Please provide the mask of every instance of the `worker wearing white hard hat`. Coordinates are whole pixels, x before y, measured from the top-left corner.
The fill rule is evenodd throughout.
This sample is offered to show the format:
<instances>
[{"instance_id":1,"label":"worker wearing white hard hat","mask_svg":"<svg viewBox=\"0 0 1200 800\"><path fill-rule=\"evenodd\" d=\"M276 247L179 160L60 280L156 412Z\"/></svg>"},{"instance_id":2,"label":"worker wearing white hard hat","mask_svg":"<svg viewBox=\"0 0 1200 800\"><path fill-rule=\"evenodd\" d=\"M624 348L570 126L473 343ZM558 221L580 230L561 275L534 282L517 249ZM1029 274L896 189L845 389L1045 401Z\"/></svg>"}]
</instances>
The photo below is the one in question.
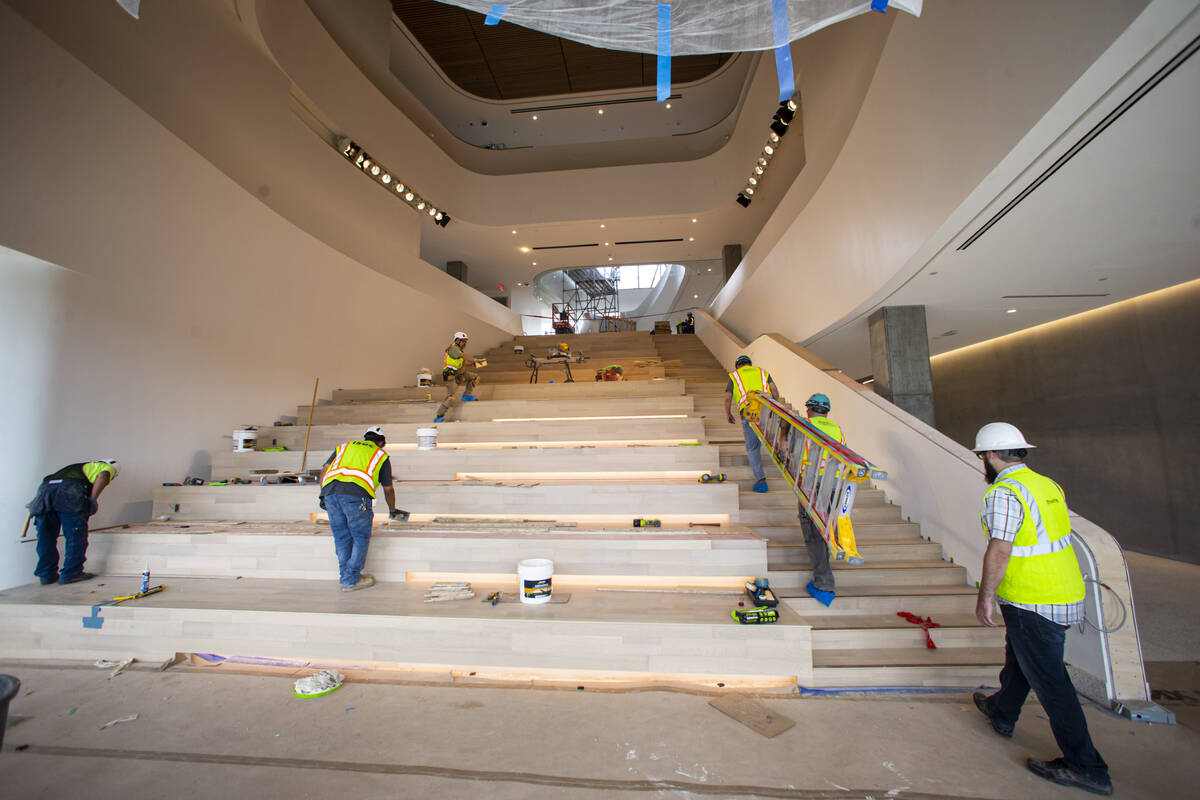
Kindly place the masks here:
<instances>
[{"instance_id":1,"label":"worker wearing white hard hat","mask_svg":"<svg viewBox=\"0 0 1200 800\"><path fill-rule=\"evenodd\" d=\"M451 345L446 348L444 357L442 377L447 393L436 411L435 422L443 422L447 413L458 403L457 395L460 389L464 390L461 399L465 402L476 401L474 390L479 378L478 374L466 367L467 362L475 363L474 359L466 353L468 334L462 331L456 331Z\"/></svg>"},{"instance_id":2,"label":"worker wearing white hard hat","mask_svg":"<svg viewBox=\"0 0 1200 800\"><path fill-rule=\"evenodd\" d=\"M94 575L83 570L88 542L88 518L99 511L98 497L119 474L120 464L114 458L71 464L45 477L34 498L28 505L30 517L34 520L37 532L37 563L34 574L43 585L55 583L68 584L91 579ZM57 541L61 529L65 542L61 571Z\"/></svg>"},{"instance_id":3,"label":"worker wearing white hard hat","mask_svg":"<svg viewBox=\"0 0 1200 800\"><path fill-rule=\"evenodd\" d=\"M373 506L377 487L383 487L391 519L407 520L408 513L397 508L390 460L386 449L386 437L381 427L374 426L366 430L362 438L339 445L326 460L318 480L321 486L319 504L327 512L339 567L339 581L343 591L353 591L372 586L376 583L372 575L363 571L369 547L374 517Z\"/></svg>"},{"instance_id":4,"label":"worker wearing white hard hat","mask_svg":"<svg viewBox=\"0 0 1200 800\"><path fill-rule=\"evenodd\" d=\"M975 616L987 627L999 626L993 616L997 600L1005 623L1006 663L1000 674L1000 689L991 695L976 691L973 700L998 734L1009 739L1031 689L1038 696L1063 757L1047 761L1029 758L1026 766L1035 774L1054 783L1077 787L1099 794L1113 794L1107 765L1093 744L1081 706L1063 661L1067 628L1082 621L1085 587L1071 543L1071 527L1064 491L1055 481L1030 469L1023 462L1032 446L1017 427L1005 422L991 422L978 430L974 450L984 463L984 475L989 487L984 496L981 520L988 544L984 557Z\"/></svg>"}]
</instances>

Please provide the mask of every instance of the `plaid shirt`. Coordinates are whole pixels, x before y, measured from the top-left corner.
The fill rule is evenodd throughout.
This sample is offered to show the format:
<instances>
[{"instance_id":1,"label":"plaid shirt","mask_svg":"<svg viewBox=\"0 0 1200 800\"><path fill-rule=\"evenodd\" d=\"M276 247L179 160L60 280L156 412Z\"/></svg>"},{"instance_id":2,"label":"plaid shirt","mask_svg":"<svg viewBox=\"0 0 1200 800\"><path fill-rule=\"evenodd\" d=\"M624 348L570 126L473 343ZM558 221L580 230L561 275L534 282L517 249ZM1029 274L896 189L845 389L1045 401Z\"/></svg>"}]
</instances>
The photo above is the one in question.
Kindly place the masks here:
<instances>
[{"instance_id":1,"label":"plaid shirt","mask_svg":"<svg viewBox=\"0 0 1200 800\"><path fill-rule=\"evenodd\" d=\"M990 538L1012 543L1023 522L1024 510L1016 494L1002 485L985 497L981 519ZM998 602L1033 612L1059 625L1070 625L1083 622L1084 601L1062 604L1030 604L1011 602L1001 597ZM1000 472L996 479L1026 467L1022 464L1016 464Z\"/></svg>"}]
</instances>

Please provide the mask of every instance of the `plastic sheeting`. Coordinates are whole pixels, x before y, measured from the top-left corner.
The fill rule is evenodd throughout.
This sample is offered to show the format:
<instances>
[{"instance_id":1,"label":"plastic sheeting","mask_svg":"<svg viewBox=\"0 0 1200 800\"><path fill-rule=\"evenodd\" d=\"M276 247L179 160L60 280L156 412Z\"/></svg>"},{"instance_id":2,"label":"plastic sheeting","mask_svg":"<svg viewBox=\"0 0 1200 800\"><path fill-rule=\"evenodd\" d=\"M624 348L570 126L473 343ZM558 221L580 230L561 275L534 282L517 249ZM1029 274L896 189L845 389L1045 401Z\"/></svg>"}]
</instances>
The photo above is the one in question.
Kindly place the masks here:
<instances>
[{"instance_id":1,"label":"plastic sheeting","mask_svg":"<svg viewBox=\"0 0 1200 800\"><path fill-rule=\"evenodd\" d=\"M600 48L654 54L658 53L658 31L657 4L649 0L510 0L502 15L503 21ZM671 56L765 50L775 49L771 0L672 0L671 5ZM789 42L799 39L832 24L871 11L871 0L787 0ZM489 0L439 0L444 3L488 15L496 5ZM920 16L923 0L890 0L889 7Z\"/></svg>"}]
</instances>

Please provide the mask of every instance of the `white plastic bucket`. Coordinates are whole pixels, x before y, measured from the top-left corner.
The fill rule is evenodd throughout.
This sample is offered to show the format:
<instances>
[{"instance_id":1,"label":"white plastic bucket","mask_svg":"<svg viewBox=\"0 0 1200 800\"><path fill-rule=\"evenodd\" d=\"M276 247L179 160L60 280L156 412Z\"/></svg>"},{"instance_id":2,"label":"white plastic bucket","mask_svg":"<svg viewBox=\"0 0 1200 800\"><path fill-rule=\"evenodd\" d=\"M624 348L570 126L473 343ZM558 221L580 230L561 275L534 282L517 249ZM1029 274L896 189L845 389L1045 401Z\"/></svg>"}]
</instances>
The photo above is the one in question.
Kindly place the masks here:
<instances>
[{"instance_id":1,"label":"white plastic bucket","mask_svg":"<svg viewBox=\"0 0 1200 800\"><path fill-rule=\"evenodd\" d=\"M233 433L233 452L246 452L255 451L257 444L257 432L255 428L251 427L244 427L246 428L236 429Z\"/></svg>"},{"instance_id":2,"label":"white plastic bucket","mask_svg":"<svg viewBox=\"0 0 1200 800\"><path fill-rule=\"evenodd\" d=\"M514 345L514 354L523 354L524 350L523 345Z\"/></svg>"},{"instance_id":3,"label":"white plastic bucket","mask_svg":"<svg viewBox=\"0 0 1200 800\"><path fill-rule=\"evenodd\" d=\"M424 427L416 429L418 445L417 450L431 450L436 448L436 441L438 431L436 427Z\"/></svg>"},{"instance_id":4,"label":"white plastic bucket","mask_svg":"<svg viewBox=\"0 0 1200 800\"><path fill-rule=\"evenodd\" d=\"M417 373L417 386L420 388L429 387L433 385L432 373L427 369L423 369Z\"/></svg>"},{"instance_id":5,"label":"white plastic bucket","mask_svg":"<svg viewBox=\"0 0 1200 800\"><path fill-rule=\"evenodd\" d=\"M524 603L537 604L550 602L552 592L553 560L536 558L519 561L518 567L518 577L520 600Z\"/></svg>"}]
</instances>

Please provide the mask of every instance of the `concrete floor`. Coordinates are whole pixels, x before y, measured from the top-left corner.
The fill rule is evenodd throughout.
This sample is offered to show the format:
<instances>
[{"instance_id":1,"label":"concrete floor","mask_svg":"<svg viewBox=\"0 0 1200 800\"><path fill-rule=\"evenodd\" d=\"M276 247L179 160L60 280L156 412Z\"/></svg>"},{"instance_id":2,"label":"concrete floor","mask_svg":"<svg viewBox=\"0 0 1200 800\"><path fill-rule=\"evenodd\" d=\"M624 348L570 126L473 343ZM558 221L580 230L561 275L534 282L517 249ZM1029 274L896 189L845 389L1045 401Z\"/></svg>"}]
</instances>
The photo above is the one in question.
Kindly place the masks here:
<instances>
[{"instance_id":1,"label":"concrete floor","mask_svg":"<svg viewBox=\"0 0 1200 800\"><path fill-rule=\"evenodd\" d=\"M18 675L24 683L9 713L24 718L8 728L0 763L4 798L88 795L97 800L138 796L184 798L307 798L435 795L439 798L527 798L532 790L558 798L710 797L847 798L1079 798L1086 794L1048 784L1025 771L1024 758L1059 754L1040 708L1031 701L1011 741L993 735L967 695L866 698L769 697L761 700L797 725L769 740L708 706L709 696L671 691L605 692L348 683L327 698L294 699L289 678L182 671L128 671L112 679L100 669L32 667L0 663L0 672ZM1200 782L1200 734L1193 727L1135 724L1086 705L1092 736L1110 765L1119 798L1187 797ZM1193 619L1200 567L1129 554L1146 660L1186 662L1200 654L1200 634ZM106 722L135 713L139 719L102 729Z\"/></svg>"}]
</instances>

